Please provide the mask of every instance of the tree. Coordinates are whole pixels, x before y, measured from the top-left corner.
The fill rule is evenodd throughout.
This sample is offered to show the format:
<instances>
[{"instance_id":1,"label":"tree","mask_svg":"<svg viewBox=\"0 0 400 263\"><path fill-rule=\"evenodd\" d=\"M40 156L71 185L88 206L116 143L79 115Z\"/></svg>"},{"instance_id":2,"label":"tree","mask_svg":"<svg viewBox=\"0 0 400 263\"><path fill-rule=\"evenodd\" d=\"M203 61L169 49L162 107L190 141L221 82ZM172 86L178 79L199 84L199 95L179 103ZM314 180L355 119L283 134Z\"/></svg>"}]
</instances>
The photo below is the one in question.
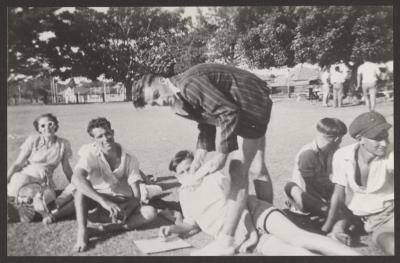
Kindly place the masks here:
<instances>
[{"instance_id":1,"label":"tree","mask_svg":"<svg viewBox=\"0 0 400 263\"><path fill-rule=\"evenodd\" d=\"M249 62L250 66L252 66L260 68L278 66L292 66L294 62L294 52L292 49L292 42L295 36L296 18L293 13L294 7L271 7L265 11L267 11L266 15L261 16L258 13L260 24L248 29L248 32L244 34L241 40L241 44L245 56ZM238 19L238 21L242 21L244 19ZM255 15L259 12L254 11Z\"/></svg>"}]
</instances>

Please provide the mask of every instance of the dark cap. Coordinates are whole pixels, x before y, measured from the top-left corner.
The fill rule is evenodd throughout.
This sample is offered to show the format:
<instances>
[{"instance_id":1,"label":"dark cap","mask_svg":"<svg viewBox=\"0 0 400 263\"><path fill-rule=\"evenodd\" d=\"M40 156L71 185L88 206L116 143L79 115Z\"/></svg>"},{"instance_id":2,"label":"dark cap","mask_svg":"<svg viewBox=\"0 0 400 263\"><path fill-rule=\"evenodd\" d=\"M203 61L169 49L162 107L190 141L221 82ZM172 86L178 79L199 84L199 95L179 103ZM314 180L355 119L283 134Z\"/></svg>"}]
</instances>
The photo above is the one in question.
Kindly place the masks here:
<instances>
[{"instance_id":1,"label":"dark cap","mask_svg":"<svg viewBox=\"0 0 400 263\"><path fill-rule=\"evenodd\" d=\"M375 138L384 131L392 127L392 125L387 122L384 116L379 113L375 112L368 112L360 115L356 117L350 125L349 129L349 133L354 139L358 135L371 139Z\"/></svg>"}]
</instances>

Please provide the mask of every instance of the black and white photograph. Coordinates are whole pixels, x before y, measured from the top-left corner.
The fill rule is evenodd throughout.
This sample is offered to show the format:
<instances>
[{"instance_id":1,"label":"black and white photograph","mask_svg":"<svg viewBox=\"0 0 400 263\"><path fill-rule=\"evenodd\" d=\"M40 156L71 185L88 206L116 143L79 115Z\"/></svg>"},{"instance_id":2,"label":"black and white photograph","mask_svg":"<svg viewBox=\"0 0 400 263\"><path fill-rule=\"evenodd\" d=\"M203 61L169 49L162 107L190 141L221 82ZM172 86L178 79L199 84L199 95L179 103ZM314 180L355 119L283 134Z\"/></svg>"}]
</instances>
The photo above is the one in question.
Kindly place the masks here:
<instances>
[{"instance_id":1,"label":"black and white photograph","mask_svg":"<svg viewBox=\"0 0 400 263\"><path fill-rule=\"evenodd\" d=\"M10 5L6 7L6 59L4 103L7 152L3 169L8 176L3 191L7 193L6 256L150 256L259 256L395 256L394 131L394 12L393 4L330 5L329 0L323 5L273 5L266 3L231 5L161 5L113 6L111 1L106 5L68 6L67 1L62 5Z\"/></svg>"}]
</instances>

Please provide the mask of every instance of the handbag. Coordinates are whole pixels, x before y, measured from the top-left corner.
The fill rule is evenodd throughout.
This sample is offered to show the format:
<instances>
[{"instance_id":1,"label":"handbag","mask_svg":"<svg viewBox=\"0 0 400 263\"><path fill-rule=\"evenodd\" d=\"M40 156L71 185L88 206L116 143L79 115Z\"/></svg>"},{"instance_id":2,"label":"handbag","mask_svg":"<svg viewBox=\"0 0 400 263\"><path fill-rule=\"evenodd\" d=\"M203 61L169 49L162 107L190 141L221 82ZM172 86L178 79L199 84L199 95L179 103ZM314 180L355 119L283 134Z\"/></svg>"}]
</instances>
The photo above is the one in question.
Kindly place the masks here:
<instances>
[{"instance_id":1,"label":"handbag","mask_svg":"<svg viewBox=\"0 0 400 263\"><path fill-rule=\"evenodd\" d=\"M48 204L56 199L56 195L54 190L50 188L48 184L44 183L31 183L31 182L24 185L20 188L16 197L14 200L14 204L18 211L19 219L22 222L31 222L34 220L36 213L40 214L43 218L50 215L50 211L48 207Z\"/></svg>"}]
</instances>

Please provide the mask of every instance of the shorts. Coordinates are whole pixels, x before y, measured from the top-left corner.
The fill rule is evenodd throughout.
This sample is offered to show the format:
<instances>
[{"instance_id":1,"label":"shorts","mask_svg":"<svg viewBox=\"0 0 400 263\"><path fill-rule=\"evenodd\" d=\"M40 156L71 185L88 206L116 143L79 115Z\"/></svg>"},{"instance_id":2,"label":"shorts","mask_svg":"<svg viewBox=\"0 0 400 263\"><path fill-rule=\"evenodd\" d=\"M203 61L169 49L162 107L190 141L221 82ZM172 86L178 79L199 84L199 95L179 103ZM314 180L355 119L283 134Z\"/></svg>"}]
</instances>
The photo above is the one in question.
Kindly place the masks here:
<instances>
[{"instance_id":1,"label":"shorts","mask_svg":"<svg viewBox=\"0 0 400 263\"><path fill-rule=\"evenodd\" d=\"M371 82L369 83L362 83L362 88L364 95L368 94L369 90L376 90L377 88L376 82Z\"/></svg>"},{"instance_id":2,"label":"shorts","mask_svg":"<svg viewBox=\"0 0 400 263\"><path fill-rule=\"evenodd\" d=\"M109 212L105 209L98 203L92 199L87 197L87 206L89 210L88 215L88 220L95 223L110 223L113 221L111 220ZM113 202L118 204L122 209L120 209L124 212L117 216L117 220L122 220L124 216L124 214L127 209L128 205L132 205L135 206L135 211L139 206L140 208L140 203L138 199L134 197L112 196L101 194L104 196L109 200ZM132 202L134 203L129 203Z\"/></svg>"},{"instance_id":3,"label":"shorts","mask_svg":"<svg viewBox=\"0 0 400 263\"><path fill-rule=\"evenodd\" d=\"M383 233L387 233L394 232L394 202L393 200L388 202L386 207L383 211L370 215L366 216L362 216L361 218L364 223L364 227L365 231L372 234L372 239L376 244L377 238L378 236Z\"/></svg>"},{"instance_id":4,"label":"shorts","mask_svg":"<svg viewBox=\"0 0 400 263\"><path fill-rule=\"evenodd\" d=\"M257 230L262 233L262 232L265 233L269 234L268 228L267 230L266 228L266 221L271 213L276 211L282 213L279 209L275 207L271 204L267 202L258 199L254 196L249 196L248 199L247 204L249 211L253 219L253 221Z\"/></svg>"},{"instance_id":5,"label":"shorts","mask_svg":"<svg viewBox=\"0 0 400 263\"><path fill-rule=\"evenodd\" d=\"M248 109L242 109L239 114L239 118L236 133L240 136L244 138L255 139L265 136L268 124L270 120L271 113L273 101L267 96L264 96L263 103L259 105L260 111L256 111Z\"/></svg>"}]
</instances>

